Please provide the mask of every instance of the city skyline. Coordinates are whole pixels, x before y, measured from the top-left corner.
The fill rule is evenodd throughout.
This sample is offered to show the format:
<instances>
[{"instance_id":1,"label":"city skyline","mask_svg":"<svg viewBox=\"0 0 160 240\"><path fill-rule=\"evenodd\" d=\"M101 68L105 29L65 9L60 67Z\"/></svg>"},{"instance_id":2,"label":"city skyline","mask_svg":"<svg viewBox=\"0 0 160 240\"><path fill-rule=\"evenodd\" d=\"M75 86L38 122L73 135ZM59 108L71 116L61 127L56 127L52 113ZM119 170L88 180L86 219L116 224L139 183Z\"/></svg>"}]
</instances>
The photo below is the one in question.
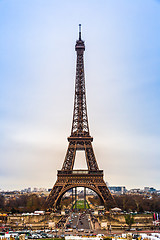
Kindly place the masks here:
<instances>
[{"instance_id":1,"label":"city skyline","mask_svg":"<svg viewBox=\"0 0 160 240\"><path fill-rule=\"evenodd\" d=\"M137 188L129 189L128 189L124 186L111 186L106 182L108 188L113 191L116 192L120 192L120 190L122 194L126 192L127 193L139 193L143 194L150 193L157 193L159 196L160 192L160 189L156 189L152 186L153 187L146 186L142 188L138 188L138 185ZM33 186L35 187L27 187L23 189L16 189L8 190L0 189L0 191L1 193L14 192L28 193L37 192L51 192L52 188L45 188L37 187ZM84 191L84 187L77 187L77 191ZM94 191L88 188L85 189L88 191L94 192ZM71 192L71 188L70 191L68 192Z\"/></svg>"},{"instance_id":2,"label":"city skyline","mask_svg":"<svg viewBox=\"0 0 160 240\"><path fill-rule=\"evenodd\" d=\"M85 72L87 104L90 132L94 139L93 145L99 168L104 170L105 178L109 185L122 186L129 188L148 186L160 189L160 182L159 178L160 170L160 112L159 108L160 96L160 66L160 1L129 1L125 0L119 1L81 1L81 5L74 1L30 1L24 2L0 1L1 34L0 45L0 77L1 81L0 100L0 165L0 189L19 189L31 186L51 188L56 180L57 170L61 169L68 145L67 138L70 134L73 114L76 55L74 48L78 35L78 24L82 23L82 38L85 42L86 49L84 57L85 61ZM78 160L83 156L80 155L76 162L76 167L84 168L85 164Z\"/></svg>"}]
</instances>

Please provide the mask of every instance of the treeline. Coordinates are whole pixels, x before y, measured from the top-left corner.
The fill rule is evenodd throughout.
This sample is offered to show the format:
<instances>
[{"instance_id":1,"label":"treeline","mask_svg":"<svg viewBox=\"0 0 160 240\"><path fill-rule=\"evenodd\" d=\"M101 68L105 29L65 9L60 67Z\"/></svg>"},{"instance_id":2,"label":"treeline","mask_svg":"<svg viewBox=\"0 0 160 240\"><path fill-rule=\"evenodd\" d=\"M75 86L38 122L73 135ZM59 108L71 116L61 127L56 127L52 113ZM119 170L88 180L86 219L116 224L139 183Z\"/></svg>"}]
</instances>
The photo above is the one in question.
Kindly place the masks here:
<instances>
[{"instance_id":1,"label":"treeline","mask_svg":"<svg viewBox=\"0 0 160 240\"><path fill-rule=\"evenodd\" d=\"M115 196L115 199L118 207L122 209L124 211L131 211L136 212L134 211L141 213L146 212L144 211L160 212L160 196L156 195L157 194L152 194L152 196L148 197L149 196L139 195L125 195Z\"/></svg>"},{"instance_id":2,"label":"treeline","mask_svg":"<svg viewBox=\"0 0 160 240\"><path fill-rule=\"evenodd\" d=\"M45 203L47 198L43 196L39 196L35 194L25 194L23 195L16 195L13 197L8 198L3 195L0 195L0 212L22 213L23 212L33 212L37 210L43 210L47 211L48 207ZM116 207L118 207L122 209L122 211L131 212L135 212L142 213L146 211L159 212L160 212L160 196L153 194L152 197L147 197L143 195L126 195L128 194L124 195L114 196L115 201L116 203ZM90 203L91 203L95 206L97 206L101 205L100 199L97 197L89 197L88 199ZM64 208L68 207L71 203L71 198L64 198L61 202L61 207ZM107 208L111 208L113 207L111 203L108 203L108 204Z\"/></svg>"},{"instance_id":3,"label":"treeline","mask_svg":"<svg viewBox=\"0 0 160 240\"><path fill-rule=\"evenodd\" d=\"M123 211L130 212L135 212L142 213L148 211L156 212L160 212L160 196L154 194L150 197L147 197L143 195L129 195L126 194L122 195L115 195L114 198L116 203L115 205ZM100 200L98 197L93 197L95 198L89 197L89 201L95 206L101 205ZM111 208L114 206L112 205L110 201L108 205Z\"/></svg>"},{"instance_id":4,"label":"treeline","mask_svg":"<svg viewBox=\"0 0 160 240\"><path fill-rule=\"evenodd\" d=\"M46 208L45 203L46 197L41 197L35 194L29 194L24 195L15 195L14 197L10 197L10 198L3 196L5 195L0 195L0 212L5 212L18 213L29 212L33 212L37 210L45 210Z\"/></svg>"}]
</instances>

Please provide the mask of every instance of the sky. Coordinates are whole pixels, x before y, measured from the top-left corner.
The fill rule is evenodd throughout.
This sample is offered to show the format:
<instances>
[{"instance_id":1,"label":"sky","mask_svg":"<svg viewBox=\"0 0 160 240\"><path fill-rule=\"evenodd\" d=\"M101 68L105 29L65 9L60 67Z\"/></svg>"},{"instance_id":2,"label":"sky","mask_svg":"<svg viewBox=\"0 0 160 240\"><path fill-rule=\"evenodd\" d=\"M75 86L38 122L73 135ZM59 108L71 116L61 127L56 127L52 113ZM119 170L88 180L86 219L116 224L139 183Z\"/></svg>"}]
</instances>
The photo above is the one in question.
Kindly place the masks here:
<instances>
[{"instance_id":1,"label":"sky","mask_svg":"<svg viewBox=\"0 0 160 240\"><path fill-rule=\"evenodd\" d=\"M85 75L88 113L90 132L94 139L93 146L99 167L104 170L104 179L112 186L124 186L128 189L134 188L153 187L160 190L160 41L160 0L83 0L79 1L71 0L0 0L0 118L0 189L8 190L23 189L27 187L39 187L52 188L57 178L57 170L61 169L64 160L68 145L67 137L70 136L74 101L74 88L76 60L75 43L78 38L78 24L82 23L82 38L85 42L86 49L85 54ZM78 154L74 168L85 168L85 163L82 154Z\"/></svg>"}]
</instances>

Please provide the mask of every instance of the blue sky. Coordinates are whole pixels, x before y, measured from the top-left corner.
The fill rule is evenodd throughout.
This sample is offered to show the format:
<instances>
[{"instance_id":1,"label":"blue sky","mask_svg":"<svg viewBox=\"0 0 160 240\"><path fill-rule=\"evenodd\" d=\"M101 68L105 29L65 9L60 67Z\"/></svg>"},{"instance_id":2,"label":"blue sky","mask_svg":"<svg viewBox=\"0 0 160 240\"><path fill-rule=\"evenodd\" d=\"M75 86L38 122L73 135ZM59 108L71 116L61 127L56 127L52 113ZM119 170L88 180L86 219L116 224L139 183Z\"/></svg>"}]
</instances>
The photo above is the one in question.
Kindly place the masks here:
<instances>
[{"instance_id":1,"label":"blue sky","mask_svg":"<svg viewBox=\"0 0 160 240\"><path fill-rule=\"evenodd\" d=\"M62 166L68 145L67 138L70 134L73 109L75 70L76 56L74 48L75 42L78 37L78 24L82 23L82 37L85 41L86 48L85 55L85 70L90 131L94 139L93 145L99 166L105 172L105 180L111 185L124 185L128 188L151 186L160 189L160 99L160 1L152 0L103 0L61 1L47 0L0 0L0 79L1 83L0 96L0 189L20 189L28 186L35 187L52 187L56 179L56 171ZM86 166L77 158L76 167L82 168Z\"/></svg>"}]
</instances>

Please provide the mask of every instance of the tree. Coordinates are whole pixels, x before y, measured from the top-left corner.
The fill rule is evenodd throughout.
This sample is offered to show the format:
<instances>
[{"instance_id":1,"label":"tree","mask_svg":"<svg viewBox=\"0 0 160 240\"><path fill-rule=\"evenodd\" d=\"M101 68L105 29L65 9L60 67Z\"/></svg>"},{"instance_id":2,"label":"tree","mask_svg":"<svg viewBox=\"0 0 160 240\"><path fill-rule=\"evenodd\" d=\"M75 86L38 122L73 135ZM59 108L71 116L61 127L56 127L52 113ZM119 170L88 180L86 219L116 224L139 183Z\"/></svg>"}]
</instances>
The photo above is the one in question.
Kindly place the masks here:
<instances>
[{"instance_id":1,"label":"tree","mask_svg":"<svg viewBox=\"0 0 160 240\"><path fill-rule=\"evenodd\" d=\"M132 215L131 214L127 214L125 217L126 224L129 226L129 230L130 229L132 224L134 223L134 219Z\"/></svg>"},{"instance_id":2,"label":"tree","mask_svg":"<svg viewBox=\"0 0 160 240\"><path fill-rule=\"evenodd\" d=\"M3 195L0 195L0 209L3 209L5 204L5 199Z\"/></svg>"}]
</instances>

